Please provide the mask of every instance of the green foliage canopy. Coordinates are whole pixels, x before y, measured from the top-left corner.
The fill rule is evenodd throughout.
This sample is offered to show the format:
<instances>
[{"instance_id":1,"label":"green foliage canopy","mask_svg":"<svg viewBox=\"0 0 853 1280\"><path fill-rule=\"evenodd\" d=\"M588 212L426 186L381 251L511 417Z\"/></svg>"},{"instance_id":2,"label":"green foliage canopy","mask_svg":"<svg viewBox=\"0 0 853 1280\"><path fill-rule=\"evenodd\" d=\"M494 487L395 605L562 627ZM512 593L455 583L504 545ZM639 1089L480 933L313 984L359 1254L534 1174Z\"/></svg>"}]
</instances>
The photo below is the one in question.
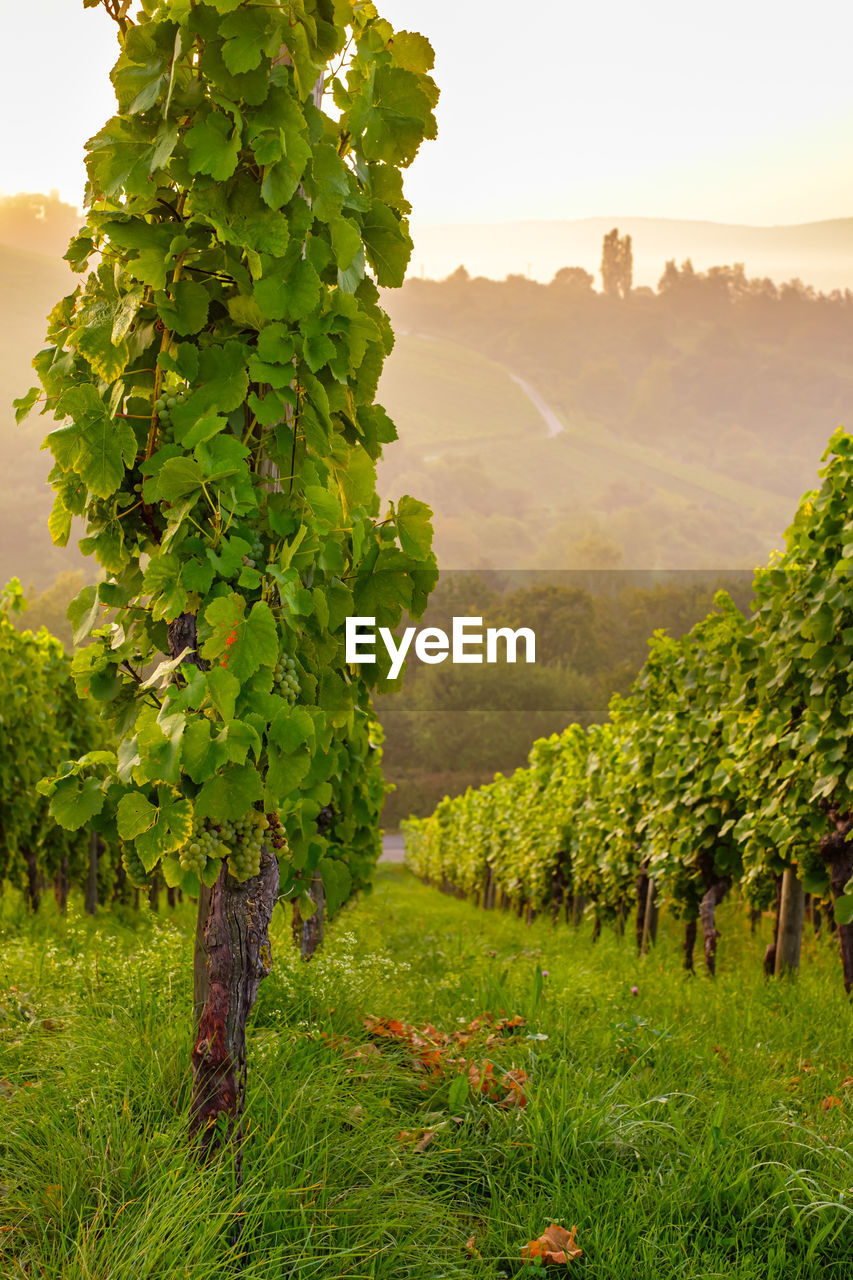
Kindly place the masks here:
<instances>
[{"instance_id":1,"label":"green foliage canopy","mask_svg":"<svg viewBox=\"0 0 853 1280\"><path fill-rule=\"evenodd\" d=\"M407 496L380 521L374 465L395 429L373 397L393 336L376 287L400 285L411 249L401 171L435 130L431 49L417 34L397 33L363 0L300 0L286 4L231 1L144 0L136 23L121 17L120 55L112 74L119 111L87 145L89 217L65 256L87 278L50 315L47 347L34 360L48 411L60 422L44 442L54 455L52 537L66 543L74 515L87 522L81 549L96 557L106 577L81 593L69 611L78 645L72 671L115 735L116 752L78 760L46 786L56 820L71 826L89 821L123 839L128 868L138 880L161 865L167 883L193 893L216 879L229 847L198 853L198 840L257 809L282 814L291 853L282 866L284 892L301 892L335 849L355 840L355 877L367 875L367 833L375 857L379 801L369 689L385 673L351 671L343 657L343 619L355 611L393 627L405 609L419 616L435 577L429 508ZM353 799L353 761L361 762L370 823ZM338 816L339 836L319 834L317 818L329 806ZM342 799L360 819L358 840L340 813ZM17 404L23 416L42 395L36 389ZM339 897L345 886L338 871L327 878ZM235 859L228 866L242 880L248 869Z\"/></svg>"}]
</instances>

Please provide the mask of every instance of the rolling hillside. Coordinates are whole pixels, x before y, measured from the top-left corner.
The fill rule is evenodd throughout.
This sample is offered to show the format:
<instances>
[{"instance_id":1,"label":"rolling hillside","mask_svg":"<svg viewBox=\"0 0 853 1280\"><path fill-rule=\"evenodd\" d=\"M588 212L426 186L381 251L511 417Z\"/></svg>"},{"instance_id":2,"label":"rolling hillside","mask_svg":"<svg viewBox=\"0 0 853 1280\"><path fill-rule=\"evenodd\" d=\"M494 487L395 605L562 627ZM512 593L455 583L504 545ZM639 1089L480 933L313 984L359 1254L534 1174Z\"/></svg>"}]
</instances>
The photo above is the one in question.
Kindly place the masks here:
<instances>
[{"instance_id":1,"label":"rolling hillside","mask_svg":"<svg viewBox=\"0 0 853 1280\"><path fill-rule=\"evenodd\" d=\"M740 482L710 468L674 459L651 446L573 424L556 414L564 429L553 437L541 412L504 367L463 346L403 332L383 376L379 392L401 435L380 466L380 484L389 498L411 491L434 506L439 560L445 568L749 568L778 544L791 513L790 497L759 484Z\"/></svg>"},{"instance_id":2,"label":"rolling hillside","mask_svg":"<svg viewBox=\"0 0 853 1280\"><path fill-rule=\"evenodd\" d=\"M695 458L676 457L665 441L614 434L550 399L549 382L528 369L500 363L458 339L425 337L398 320L398 342L384 373L380 393L399 430L399 439L380 466L380 483L386 498L410 491L433 505L441 565L458 568L737 568L752 566L778 544L792 509L791 486L759 472L740 477ZM63 570L92 567L73 548L53 548L45 526L53 497L46 483L51 458L39 448L48 423L37 416L16 429L10 402L33 382L28 362L41 345L46 312L74 284L72 275L60 260L9 246L0 246L0 278L6 303L0 349L0 581L14 574L43 589ZM814 461L794 459L791 464L801 490L813 482ZM542 357L558 370L563 356L558 345ZM493 323L509 332L513 316L497 314Z\"/></svg>"}]
</instances>

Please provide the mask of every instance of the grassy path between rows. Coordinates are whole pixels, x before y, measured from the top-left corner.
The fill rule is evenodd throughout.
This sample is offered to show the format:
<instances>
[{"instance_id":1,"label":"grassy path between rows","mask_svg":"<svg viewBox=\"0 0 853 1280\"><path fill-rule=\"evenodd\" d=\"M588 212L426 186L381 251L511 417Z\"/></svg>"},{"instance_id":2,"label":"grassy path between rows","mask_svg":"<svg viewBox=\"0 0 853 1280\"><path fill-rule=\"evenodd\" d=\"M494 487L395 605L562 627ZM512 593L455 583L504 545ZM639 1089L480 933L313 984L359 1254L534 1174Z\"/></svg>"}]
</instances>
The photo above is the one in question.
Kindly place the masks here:
<instances>
[{"instance_id":1,"label":"grassy path between rows","mask_svg":"<svg viewBox=\"0 0 853 1280\"><path fill-rule=\"evenodd\" d=\"M678 925L664 921L657 951L638 962L628 936L591 943L589 924L578 931L489 914L421 886L400 866L381 866L375 892L342 912L322 957L306 966L293 956L280 912L274 974L263 984L251 1037L246 1185L236 1198L227 1164L201 1170L186 1152L192 913L87 921L73 904L67 920L28 920L8 897L0 910L0 1276L80 1280L271 1280L282 1277L365 1280L490 1280L538 1271L521 1263L521 1248L553 1222L577 1227L583 1257L553 1272L600 1280L667 1280L671 1277L850 1280L853 1263L853 1012L844 998L832 939L808 940L798 983L764 982L759 960L768 936L750 936L742 903L723 906L718 979L688 978L679 970ZM363 1026L366 1015L437 1029L436 1044L484 1014L527 1021L487 1042L488 1024L417 1070L411 1048L392 1037L371 1037ZM453 1085L461 1056L481 1075L491 1061L495 1101ZM507 1070L526 1072L527 1106L499 1106L511 1089ZM226 1246L235 1208L244 1222L241 1265Z\"/></svg>"}]
</instances>

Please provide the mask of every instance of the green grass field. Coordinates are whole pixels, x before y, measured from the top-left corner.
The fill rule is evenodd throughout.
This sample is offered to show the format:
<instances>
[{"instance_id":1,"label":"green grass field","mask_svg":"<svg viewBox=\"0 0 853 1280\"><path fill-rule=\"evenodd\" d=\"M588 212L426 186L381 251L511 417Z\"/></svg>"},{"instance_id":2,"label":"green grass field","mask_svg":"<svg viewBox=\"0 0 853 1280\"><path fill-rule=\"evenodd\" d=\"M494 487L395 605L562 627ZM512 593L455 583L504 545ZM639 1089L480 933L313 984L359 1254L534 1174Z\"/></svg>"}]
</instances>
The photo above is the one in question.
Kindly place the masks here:
<instances>
[{"instance_id":1,"label":"green grass field","mask_svg":"<svg viewBox=\"0 0 853 1280\"><path fill-rule=\"evenodd\" d=\"M612 438L564 423L564 434L555 441L547 437L545 424L532 403L501 365L468 348L416 334L400 333L381 381L380 397L395 420L407 450L429 456L477 451L486 442L490 447L483 460L487 476L502 483L509 474L517 485L523 476L548 505L552 489L554 506L565 504L567 484L571 495L581 497L605 478L611 484L634 482L639 478L664 494L690 502L712 499L731 505L732 509L759 512L780 523L790 517L790 498L756 484L741 483L701 465L679 461L652 447L622 437Z\"/></svg>"},{"instance_id":2,"label":"green grass field","mask_svg":"<svg viewBox=\"0 0 853 1280\"><path fill-rule=\"evenodd\" d=\"M275 972L263 985L251 1034L245 1188L235 1197L228 1165L198 1168L185 1148L192 912L87 921L74 903L65 922L50 914L29 921L10 896L3 901L0 971L0 1275L97 1280L323 1277L485 1280L534 1273L520 1249L553 1222L576 1228L583 1255L564 1270L596 1280L665 1280L669 1277L848 1280L853 1256L853 1036L831 939L808 939L799 982L765 983L759 961L767 937L750 936L742 903L723 906L718 979L688 978L679 969L677 924L664 921L657 951L638 962L628 937L591 943L589 924L578 931L484 913L418 885L402 867L382 867L374 892L341 914L322 957L306 966L290 951L284 912L278 914ZM438 1070L414 1069L412 1051L394 1039L369 1037L362 1020L370 1014L452 1034L486 1013L527 1020L486 1046L487 1029L443 1053ZM502 1098L512 1069L525 1071L528 1105L504 1107L464 1089L447 1059L458 1056L482 1069L490 1059ZM241 1246L228 1252L235 1212L244 1224Z\"/></svg>"},{"instance_id":3,"label":"green grass field","mask_svg":"<svg viewBox=\"0 0 853 1280\"><path fill-rule=\"evenodd\" d=\"M440 452L467 448L505 437L519 445L545 438L545 425L533 404L502 367L478 353L454 344L405 332L396 337L395 347L381 378L380 399L397 422L402 438L411 449Z\"/></svg>"}]
</instances>

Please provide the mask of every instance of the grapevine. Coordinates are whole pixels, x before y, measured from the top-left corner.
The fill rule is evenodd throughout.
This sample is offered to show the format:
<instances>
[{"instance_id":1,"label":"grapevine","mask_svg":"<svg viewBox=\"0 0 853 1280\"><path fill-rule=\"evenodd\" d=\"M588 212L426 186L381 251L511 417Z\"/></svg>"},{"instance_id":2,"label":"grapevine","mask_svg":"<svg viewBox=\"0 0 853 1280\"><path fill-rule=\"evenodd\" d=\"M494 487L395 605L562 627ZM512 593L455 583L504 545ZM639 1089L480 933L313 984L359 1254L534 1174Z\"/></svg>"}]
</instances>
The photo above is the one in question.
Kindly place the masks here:
<instances>
[{"instance_id":1,"label":"grapevine","mask_svg":"<svg viewBox=\"0 0 853 1280\"><path fill-rule=\"evenodd\" d=\"M786 552L755 573L755 611L746 618L722 592L712 613L679 641L659 632L652 638L649 656L627 697L612 699L609 722L583 731L578 725L532 746L529 768L439 805L432 817L405 823L408 862L425 880L494 901L537 910L568 893L585 898L595 919L623 921L636 878L653 879L664 900L688 920L684 956L690 968L697 918L701 920L707 966L714 971L717 939L714 911L732 884L739 884L753 906L767 906L783 872L795 871L802 887L820 902L833 902L847 990L853 989L853 773L849 765L853 740L853 529L848 499L853 483L853 437L838 431L830 442L821 488L805 496L789 531Z\"/></svg>"},{"instance_id":2,"label":"grapevine","mask_svg":"<svg viewBox=\"0 0 853 1280\"><path fill-rule=\"evenodd\" d=\"M93 760L83 755L45 784L53 817L71 827L82 810L113 831L147 872L200 899L201 972L238 990L243 965L250 1000L239 996L242 1022L220 1026L221 1004L206 1005L194 1059L193 1123L203 1136L218 1133L207 1121L241 1107L244 1018L270 962L264 924L279 893L298 899L322 875L337 903L368 880L378 838L358 838L349 864L346 805L379 817L371 742L371 690L386 677L387 664L359 669L345 662L346 616L367 613L388 628L422 613L436 578L429 508L408 495L381 512L374 465L397 432L374 396L393 337L378 289L401 285L412 249L401 173L436 129L432 50L422 35L396 31L362 0L194 4L184 0L144 0L132 20L123 6L113 81L119 110L87 144L88 215L66 256L73 270L89 273L50 313L47 346L33 361L41 385L17 402L19 419L37 404L57 421L46 442L54 455L52 537L66 544L75 516L87 527L80 549L96 558L104 575L71 606L76 688L94 698L115 748ZM226 962L215 949L214 916L234 909L246 944ZM262 839L261 812L280 814L285 841ZM319 830L317 817L330 806L336 814L335 835Z\"/></svg>"},{"instance_id":3,"label":"grapevine","mask_svg":"<svg viewBox=\"0 0 853 1280\"><path fill-rule=\"evenodd\" d=\"M84 885L88 873L89 845L87 834L77 829L88 821L85 796L76 823L54 824L48 811L48 802L39 786L43 775L61 769L63 762L82 752L95 754L103 736L91 698L76 696L70 661L59 642L45 631L20 631L11 623L11 615L24 613L27 606L20 584L15 578L0 593L0 733L15 749L0 753L0 878L26 891L33 909L37 906L41 887L59 872L73 884ZM112 861L108 856L102 860L102 872L106 877Z\"/></svg>"}]
</instances>

